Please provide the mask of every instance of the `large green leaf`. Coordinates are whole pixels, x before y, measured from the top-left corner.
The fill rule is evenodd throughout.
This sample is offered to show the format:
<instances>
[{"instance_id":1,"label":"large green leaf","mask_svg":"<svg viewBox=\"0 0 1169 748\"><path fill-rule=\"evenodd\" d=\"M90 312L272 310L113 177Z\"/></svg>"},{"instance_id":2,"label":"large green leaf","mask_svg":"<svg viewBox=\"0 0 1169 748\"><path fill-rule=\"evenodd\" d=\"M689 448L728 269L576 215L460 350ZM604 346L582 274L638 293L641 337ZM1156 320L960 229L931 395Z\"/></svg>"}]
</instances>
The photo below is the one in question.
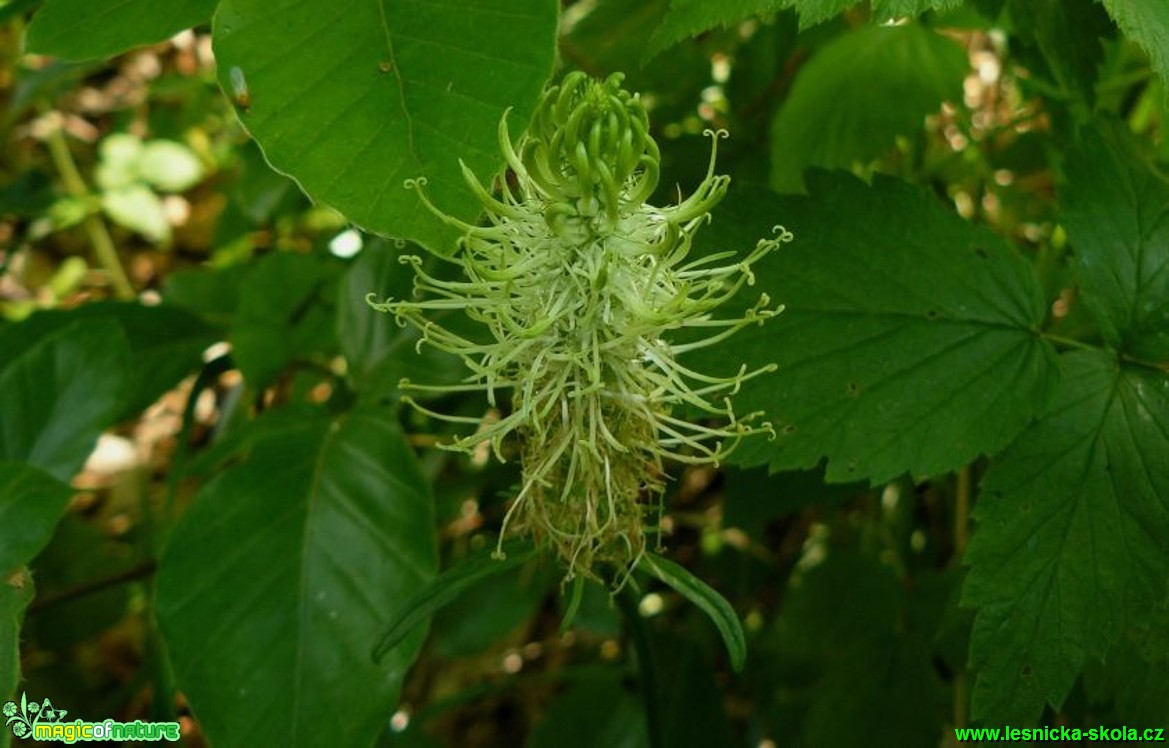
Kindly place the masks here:
<instances>
[{"instance_id":1,"label":"large green leaf","mask_svg":"<svg viewBox=\"0 0 1169 748\"><path fill-rule=\"evenodd\" d=\"M876 19L883 20L916 16L931 10L947 10L961 5L964 0L872 0L873 15ZM800 16L800 29L805 29L834 17L850 7L858 4L860 0L785 0L784 6L794 8Z\"/></svg>"},{"instance_id":2,"label":"large green leaf","mask_svg":"<svg viewBox=\"0 0 1169 748\"><path fill-rule=\"evenodd\" d=\"M418 195L404 188L404 180L427 177L429 194L439 208L464 220L473 220L480 207L459 176L460 157L484 180L502 166L496 134L501 115L510 106L512 134L522 131L552 70L559 6L551 0L521 3L493 0L436 3L423 0L345 0L337 4L305 0L224 0L217 14L214 35L220 78L225 89L235 94L243 122L262 147L272 165L296 179L310 195L331 205L368 230L418 241L435 252L451 253L455 234L423 209Z\"/></svg>"},{"instance_id":3,"label":"large green leaf","mask_svg":"<svg viewBox=\"0 0 1169 748\"><path fill-rule=\"evenodd\" d=\"M787 309L777 317L739 332L730 344L707 348L690 365L716 373L743 361L754 367L776 362L779 371L747 382L735 399L738 412L765 411L778 433L775 439L752 438L731 458L745 465L769 462L773 470L807 469L827 456L827 481L883 481L907 471L917 475L938 475L1006 446L1042 406L1057 374L1053 350L1036 332L1046 310L1031 268L994 234L963 221L928 193L879 175L871 188L848 174L812 172L809 179L810 195L778 198L761 189L729 195L702 242L741 251L780 222L795 233L795 239L756 266L756 287L740 294L738 304L752 303L760 290Z\"/></svg>"},{"instance_id":4,"label":"large green leaf","mask_svg":"<svg viewBox=\"0 0 1169 748\"><path fill-rule=\"evenodd\" d=\"M952 9L962 5L965 0L872 0L872 8L875 18L883 21L893 19L898 19L920 15L930 11L942 11Z\"/></svg>"},{"instance_id":5,"label":"large green leaf","mask_svg":"<svg viewBox=\"0 0 1169 748\"><path fill-rule=\"evenodd\" d=\"M111 0L103 2L88 0L46 0L28 29L27 46L29 51L77 60L112 56L136 46L162 41L180 31L207 21L215 9L217 0Z\"/></svg>"},{"instance_id":6,"label":"large green leaf","mask_svg":"<svg viewBox=\"0 0 1169 748\"><path fill-rule=\"evenodd\" d=\"M72 496L71 488L37 468L17 462L0 461L0 578L10 575L21 565L28 563L47 543L58 520Z\"/></svg>"},{"instance_id":7,"label":"large green leaf","mask_svg":"<svg viewBox=\"0 0 1169 748\"><path fill-rule=\"evenodd\" d=\"M715 3L704 0L670 0L668 8L659 25L654 31L645 52L646 57L650 57L680 41L716 27L724 27L754 15L775 12L789 4L789 0L731 0Z\"/></svg>"},{"instance_id":8,"label":"large green leaf","mask_svg":"<svg viewBox=\"0 0 1169 748\"><path fill-rule=\"evenodd\" d=\"M1137 42L1149 55L1157 72L1165 83L1169 83L1169 5L1160 0L1102 0L1103 4L1122 31Z\"/></svg>"},{"instance_id":9,"label":"large green leaf","mask_svg":"<svg viewBox=\"0 0 1169 748\"><path fill-rule=\"evenodd\" d=\"M871 26L842 35L821 48L801 70L787 98L776 114L771 131L771 186L782 192L799 191L803 171L810 166L845 167L874 158L893 146L895 137L920 131L926 115L937 110L944 100L959 101L968 64L964 50L954 41L913 23L897 26Z\"/></svg>"},{"instance_id":10,"label":"large green leaf","mask_svg":"<svg viewBox=\"0 0 1169 748\"><path fill-rule=\"evenodd\" d=\"M1054 83L1086 113L1095 100L1095 86L1104 52L1100 38L1112 26L1106 14L1094 0L1012 0L1010 12L1015 24L1020 48L1027 41L1032 41L1038 49ZM1030 66L1024 57L1024 65Z\"/></svg>"},{"instance_id":11,"label":"large green leaf","mask_svg":"<svg viewBox=\"0 0 1169 748\"><path fill-rule=\"evenodd\" d=\"M1085 303L1093 311L1107 342L1134 356L1159 361L1169 360L1169 182L1153 170L1148 160L1139 153L1133 138L1120 123L1107 123L1098 128L1085 128L1079 145L1071 150L1065 167L1067 185L1063 195L1063 220L1074 248L1076 272Z\"/></svg>"},{"instance_id":12,"label":"large green leaf","mask_svg":"<svg viewBox=\"0 0 1169 748\"><path fill-rule=\"evenodd\" d=\"M130 352L130 361L126 371L129 381L126 394L114 420L120 420L137 415L183 378L199 368L203 351L216 340L211 330L194 315L176 306L167 304L148 306L135 302L102 301L82 305L67 311L44 311L32 315L17 328L26 344L53 333L78 320L106 319L117 323L124 333Z\"/></svg>"},{"instance_id":13,"label":"large green leaf","mask_svg":"<svg viewBox=\"0 0 1169 748\"><path fill-rule=\"evenodd\" d=\"M41 468L58 480L69 481L82 466L102 430L112 422L121 404L127 382L128 346L121 328L113 319L78 320L42 337L30 334L35 324L16 325L0 331L0 428L0 459L26 462Z\"/></svg>"},{"instance_id":14,"label":"large green leaf","mask_svg":"<svg viewBox=\"0 0 1169 748\"><path fill-rule=\"evenodd\" d=\"M1046 703L1059 708L1088 658L1102 659L1125 626L1138 621L1165 597L1169 568L1164 549L1169 546L1169 402L1169 377L1151 368L1121 366L1110 354L1102 352L1077 352L1064 357L1064 374L1048 412L994 462L984 479L975 513L977 525L967 558L970 568L962 602L978 609L971 644L971 663L979 672L973 692L973 716L989 723L1024 726L1038 719Z\"/></svg>"},{"instance_id":15,"label":"large green leaf","mask_svg":"<svg viewBox=\"0 0 1169 748\"><path fill-rule=\"evenodd\" d=\"M383 726L396 701L405 671L419 649L420 636L412 637L375 666L369 655L386 620L433 575L437 561L431 502L423 480L391 412L369 409L335 417L308 415L254 441L248 460L225 471L201 490L173 534L161 561L157 583L158 616L178 681L215 746L369 745Z\"/></svg>"}]
</instances>

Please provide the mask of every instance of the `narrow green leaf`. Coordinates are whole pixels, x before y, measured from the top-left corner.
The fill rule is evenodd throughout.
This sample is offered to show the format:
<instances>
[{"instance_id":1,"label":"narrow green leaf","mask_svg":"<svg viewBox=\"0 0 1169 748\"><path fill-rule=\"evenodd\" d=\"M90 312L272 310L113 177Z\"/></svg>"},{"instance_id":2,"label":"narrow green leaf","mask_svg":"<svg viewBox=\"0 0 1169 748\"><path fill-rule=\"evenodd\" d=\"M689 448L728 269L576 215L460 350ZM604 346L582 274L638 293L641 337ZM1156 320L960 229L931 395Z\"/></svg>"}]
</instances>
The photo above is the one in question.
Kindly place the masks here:
<instances>
[{"instance_id":1,"label":"narrow green leaf","mask_svg":"<svg viewBox=\"0 0 1169 748\"><path fill-rule=\"evenodd\" d=\"M974 517L978 521L967 559L970 568L962 602L978 609L971 641L971 664L979 672L973 691L973 717L987 723L1026 726L1038 719L1046 703L1058 709L1087 661L1104 657L1125 626L1139 622L1165 597L1169 566L1164 552L1169 543L1169 435L1169 376L1150 368L1121 366L1106 352L1078 352L1064 357L1064 374L1049 411L996 460L984 478Z\"/></svg>"},{"instance_id":2,"label":"narrow green leaf","mask_svg":"<svg viewBox=\"0 0 1169 748\"><path fill-rule=\"evenodd\" d=\"M406 670L422 644L419 636L401 645L375 667L368 655L384 620L427 583L437 563L431 497L391 411L365 409L338 416L308 415L255 439L248 460L228 469L203 487L174 531L161 560L157 580L157 613L180 687L189 698L211 743L219 745L362 745L372 743L395 705Z\"/></svg>"},{"instance_id":3,"label":"narrow green leaf","mask_svg":"<svg viewBox=\"0 0 1169 748\"><path fill-rule=\"evenodd\" d=\"M216 17L214 36L220 79L225 90L235 96L241 118L274 167L293 176L312 197L329 204L369 231L415 240L435 252L450 254L458 233L431 217L415 192L403 188L404 180L426 177L430 197L439 208L468 222L474 219L480 207L461 179L460 157L485 181L503 165L496 137L499 120L509 106L513 138L523 130L553 67L559 4L550 0L521 3L499 0L435 3L424 0L345 0L339 4L297 0L223 0Z\"/></svg>"},{"instance_id":4,"label":"narrow green leaf","mask_svg":"<svg viewBox=\"0 0 1169 748\"><path fill-rule=\"evenodd\" d=\"M124 395L127 382L128 348L122 329L112 319L78 320L46 336L33 335L34 323L17 324L0 331L0 458L33 464L60 481L69 481L82 466L102 430L112 422Z\"/></svg>"},{"instance_id":5,"label":"narrow green leaf","mask_svg":"<svg viewBox=\"0 0 1169 748\"><path fill-rule=\"evenodd\" d=\"M70 487L39 469L23 463L0 461L0 579L11 574L20 566L29 562L48 542L72 495Z\"/></svg>"},{"instance_id":6,"label":"narrow green leaf","mask_svg":"<svg viewBox=\"0 0 1169 748\"><path fill-rule=\"evenodd\" d=\"M921 131L925 116L938 110L943 101L961 101L963 81L969 66L964 49L952 40L916 23L895 26L870 26L847 33L826 44L802 67L789 95L775 115L771 131L771 186L782 193L800 190L804 170L811 166L849 168L856 162L867 162L891 148L897 135L908 135Z\"/></svg>"},{"instance_id":7,"label":"narrow green leaf","mask_svg":"<svg viewBox=\"0 0 1169 748\"><path fill-rule=\"evenodd\" d=\"M794 232L795 240L756 265L756 290L740 293L736 303L751 304L760 290L787 308L777 317L739 332L730 346L712 346L687 365L717 374L743 361L752 367L777 363L777 372L746 382L735 400L738 412L764 411L778 433L775 439L751 438L731 458L744 466L768 462L773 470L810 469L826 457L828 482L884 481L906 472L921 476L938 475L1005 447L1043 406L1058 374L1053 349L1037 334L1046 310L1033 269L996 235L962 220L929 193L880 175L871 188L847 174L812 172L809 196L777 198L760 189L730 195L717 212L710 236L717 237L719 249L746 249L778 222Z\"/></svg>"},{"instance_id":8,"label":"narrow green leaf","mask_svg":"<svg viewBox=\"0 0 1169 748\"><path fill-rule=\"evenodd\" d=\"M1107 341L1133 356L1156 361L1169 361L1169 219L1169 183L1138 150L1139 144L1120 122L1103 122L1099 127L1085 128L1079 144L1070 151L1065 168L1067 183L1063 193L1063 220L1074 250L1074 268L1083 293L1084 302L1093 312Z\"/></svg>"},{"instance_id":9,"label":"narrow green leaf","mask_svg":"<svg viewBox=\"0 0 1169 748\"><path fill-rule=\"evenodd\" d=\"M1104 6L1115 21L1123 33L1133 39L1149 54L1154 68L1164 83L1169 84L1169 6L1161 0L1102 0Z\"/></svg>"},{"instance_id":10,"label":"narrow green leaf","mask_svg":"<svg viewBox=\"0 0 1169 748\"><path fill-rule=\"evenodd\" d=\"M525 543L517 541L505 544L503 558L494 558L495 546L475 554L440 574L401 605L397 614L385 628L372 652L373 661L379 662L414 630L427 621L438 611L448 605L465 592L479 583L525 564L535 557L537 551Z\"/></svg>"},{"instance_id":11,"label":"narrow green leaf","mask_svg":"<svg viewBox=\"0 0 1169 748\"><path fill-rule=\"evenodd\" d=\"M673 589L699 608L710 618L722 637L728 652L732 668L739 672L745 663L747 647L746 638L739 619L729 602L716 591L683 567L663 557L647 552L639 564L662 582Z\"/></svg>"},{"instance_id":12,"label":"narrow green leaf","mask_svg":"<svg viewBox=\"0 0 1169 748\"><path fill-rule=\"evenodd\" d=\"M28 28L27 51L74 60L108 57L138 46L162 41L178 32L209 20L218 0L110 0L106 2L94 2L90 0L46 0Z\"/></svg>"}]
</instances>

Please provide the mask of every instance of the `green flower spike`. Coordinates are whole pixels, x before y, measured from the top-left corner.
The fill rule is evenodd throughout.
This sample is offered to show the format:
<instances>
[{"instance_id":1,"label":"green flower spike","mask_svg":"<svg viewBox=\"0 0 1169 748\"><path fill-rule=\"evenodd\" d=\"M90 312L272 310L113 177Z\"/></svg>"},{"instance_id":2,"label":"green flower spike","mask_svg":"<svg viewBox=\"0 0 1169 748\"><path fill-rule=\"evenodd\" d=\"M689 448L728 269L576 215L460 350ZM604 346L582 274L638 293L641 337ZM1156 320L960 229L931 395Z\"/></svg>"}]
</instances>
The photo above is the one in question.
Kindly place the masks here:
<instances>
[{"instance_id":1,"label":"green flower spike","mask_svg":"<svg viewBox=\"0 0 1169 748\"><path fill-rule=\"evenodd\" d=\"M468 225L444 214L427 199L423 178L406 182L437 217L465 232L455 257L467 279L447 282L426 273L418 256L401 258L415 267L417 301L370 300L371 305L421 329L424 342L461 357L472 372L463 385L433 386L402 382L404 392L445 393L483 391L492 407L508 389L510 413L492 424L434 413L405 396L416 408L438 419L480 427L476 432L445 447L468 452L487 441L502 461L504 439L515 434L521 456L524 481L506 516L500 542L510 533L526 534L564 559L569 579L579 572L598 578L597 567L612 565L627 575L645 552L647 503L661 511L665 461L716 465L744 435L774 431L755 414L737 418L729 398L744 381L774 368L770 366L722 378L694 371L677 362L680 353L719 343L746 325L762 322L779 312L765 294L741 318L716 320L711 312L753 281L751 265L793 236L781 227L736 263L718 265L735 255L727 251L687 261L693 236L725 194L730 177L714 175L717 142L726 132L713 133L709 172L692 196L674 207L659 208L646 203L658 183L660 158L642 101L622 88L620 73L600 82L574 72L545 93L527 134L514 149L503 117L498 142L516 181L499 180L499 196L489 193L464 164L464 179L486 210L487 225ZM472 342L428 320L427 313L458 308L490 329L491 343ZM681 408L706 413L721 426L691 422L674 413ZM706 331L706 337L683 343L670 343L671 334L688 328Z\"/></svg>"}]
</instances>

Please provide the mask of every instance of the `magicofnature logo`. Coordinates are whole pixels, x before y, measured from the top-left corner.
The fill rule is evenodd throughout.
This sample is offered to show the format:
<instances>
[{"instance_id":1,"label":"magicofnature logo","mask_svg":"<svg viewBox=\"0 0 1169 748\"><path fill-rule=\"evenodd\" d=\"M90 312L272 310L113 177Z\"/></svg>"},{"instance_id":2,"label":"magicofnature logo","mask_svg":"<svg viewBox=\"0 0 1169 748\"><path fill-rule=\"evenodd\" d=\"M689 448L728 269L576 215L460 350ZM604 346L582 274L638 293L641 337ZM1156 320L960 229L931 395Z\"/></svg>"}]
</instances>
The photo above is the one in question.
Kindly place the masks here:
<instances>
[{"instance_id":1,"label":"magicofnature logo","mask_svg":"<svg viewBox=\"0 0 1169 748\"><path fill-rule=\"evenodd\" d=\"M108 719L102 722L89 722L78 719L69 722L63 721L68 711L56 708L47 698L40 703L28 700L26 694L22 693L19 703L12 701L4 702L2 710L6 726L10 727L15 737L43 741L60 741L70 744L80 741L178 741L180 734L179 724L175 722L144 722L140 720L124 723Z\"/></svg>"}]
</instances>

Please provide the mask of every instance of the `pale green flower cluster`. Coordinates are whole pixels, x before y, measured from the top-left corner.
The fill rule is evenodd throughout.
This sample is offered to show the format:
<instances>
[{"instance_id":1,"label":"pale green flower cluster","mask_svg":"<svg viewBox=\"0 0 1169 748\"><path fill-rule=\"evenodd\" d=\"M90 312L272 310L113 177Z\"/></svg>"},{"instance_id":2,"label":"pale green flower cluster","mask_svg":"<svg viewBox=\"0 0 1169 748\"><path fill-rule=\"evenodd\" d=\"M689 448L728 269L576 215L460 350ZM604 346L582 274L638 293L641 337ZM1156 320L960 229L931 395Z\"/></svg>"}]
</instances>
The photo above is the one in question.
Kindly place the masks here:
<instances>
[{"instance_id":1,"label":"pale green flower cluster","mask_svg":"<svg viewBox=\"0 0 1169 748\"><path fill-rule=\"evenodd\" d=\"M503 118L498 143L515 180L500 179L496 197L464 166L465 181L484 206L489 225L471 226L444 215L422 193L423 179L409 183L436 215L465 232L453 261L461 265L466 280L444 281L425 272L418 257L402 258L415 266L417 300L369 302L422 330L422 341L461 357L472 372L463 385L433 386L403 382L403 391L435 393L479 391L508 414L493 423L442 415L413 405L439 419L478 425L476 432L446 446L467 452L488 441L502 461L505 437L517 437L524 481L507 514L501 536L521 532L554 549L567 565L569 577L608 565L621 577L634 567L646 548L647 513L660 510L667 461L716 464L744 435L771 431L770 423L756 423L759 413L737 418L729 398L744 381L774 367L715 378L679 364L679 354L721 342L738 330L778 314L765 293L743 317L717 320L711 313L754 279L750 266L792 236L781 228L736 262L731 251L688 260L693 236L725 194L730 179L713 173L719 133L713 133L709 173L691 197L675 206L659 208L646 203L659 181L659 155L642 101L622 88L620 74L600 82L575 72L545 94L529 132L514 149ZM428 313L458 309L490 329L490 342L473 342L431 321ZM706 414L713 425L677 416L683 407ZM698 329L704 336L671 343L672 333Z\"/></svg>"}]
</instances>

